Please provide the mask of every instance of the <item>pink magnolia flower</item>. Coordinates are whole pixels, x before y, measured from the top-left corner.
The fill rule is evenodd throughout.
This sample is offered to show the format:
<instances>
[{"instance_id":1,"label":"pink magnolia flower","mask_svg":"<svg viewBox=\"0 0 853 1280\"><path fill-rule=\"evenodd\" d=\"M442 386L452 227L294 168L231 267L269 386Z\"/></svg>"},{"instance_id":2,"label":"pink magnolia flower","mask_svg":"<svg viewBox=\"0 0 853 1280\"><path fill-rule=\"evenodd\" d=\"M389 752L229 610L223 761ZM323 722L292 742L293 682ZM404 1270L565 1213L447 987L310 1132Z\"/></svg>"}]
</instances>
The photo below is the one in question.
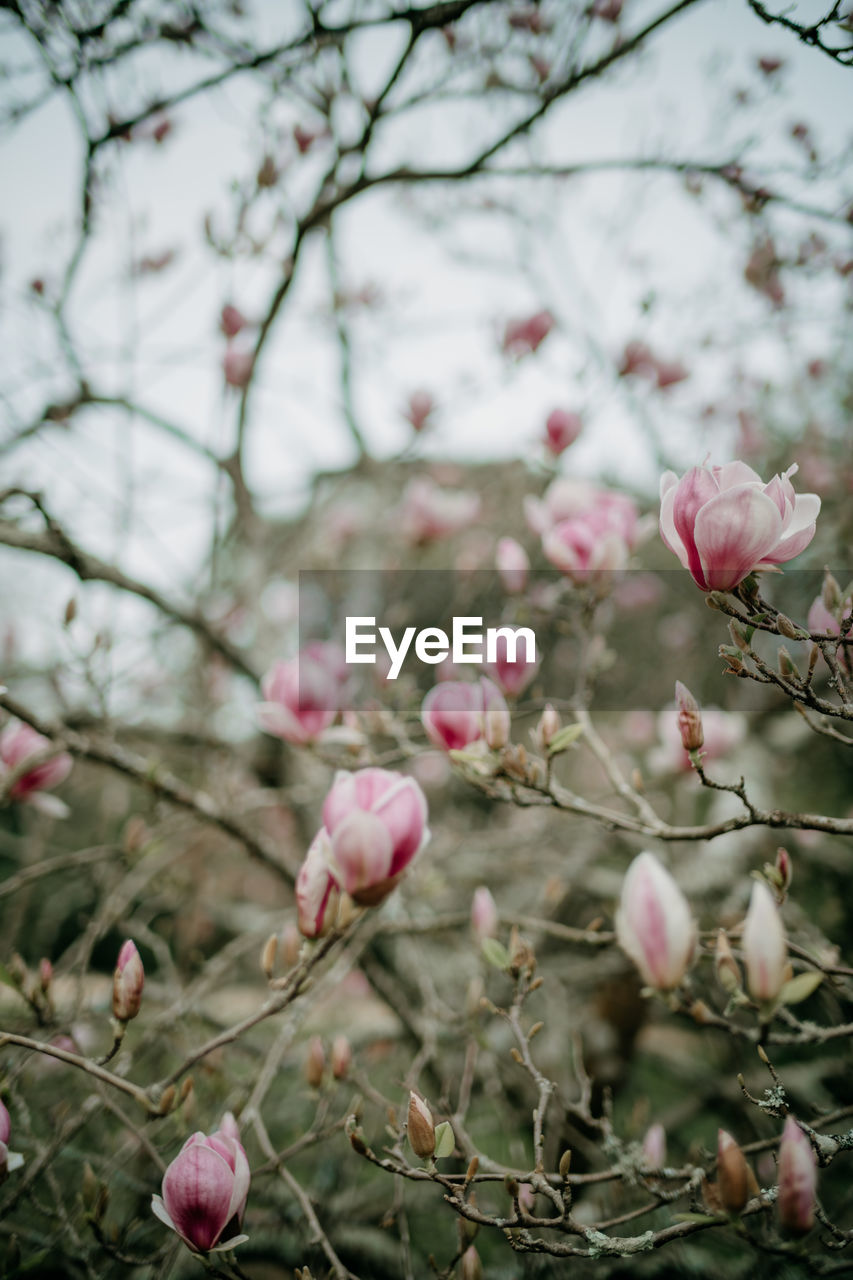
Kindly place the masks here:
<instances>
[{"instance_id":1,"label":"pink magnolia flower","mask_svg":"<svg viewBox=\"0 0 853 1280\"><path fill-rule=\"evenodd\" d=\"M720 466L695 466L679 479L672 470L665 472L661 480L660 532L663 540L703 590L732 590L754 570L773 569L797 555L812 541L821 500L814 494L796 494L789 478L797 469L795 465L766 484L746 463L736 461Z\"/></svg>"},{"instance_id":2,"label":"pink magnolia flower","mask_svg":"<svg viewBox=\"0 0 853 1280\"><path fill-rule=\"evenodd\" d=\"M409 482L404 491L398 515L400 532L410 543L422 543L453 534L475 523L480 511L480 499L477 494L469 491L443 489L427 477L416 477Z\"/></svg>"},{"instance_id":3,"label":"pink magnolia flower","mask_svg":"<svg viewBox=\"0 0 853 1280\"><path fill-rule=\"evenodd\" d=\"M488 678L483 677L476 683L446 680L439 683L426 695L422 704L421 719L430 741L443 750L460 750L483 739L493 750L503 746L509 741L510 714L504 698L499 689Z\"/></svg>"},{"instance_id":4,"label":"pink magnolia flower","mask_svg":"<svg viewBox=\"0 0 853 1280\"><path fill-rule=\"evenodd\" d=\"M341 691L340 677L326 661L318 659L318 650L305 651L296 659L275 662L264 677L261 686L264 699L256 708L258 722L264 731L291 743L303 744L314 740L335 721L339 708Z\"/></svg>"},{"instance_id":5,"label":"pink magnolia flower","mask_svg":"<svg viewBox=\"0 0 853 1280\"><path fill-rule=\"evenodd\" d=\"M312 842L298 876L296 888L299 928L306 937L321 936L339 891L346 891L360 906L376 905L388 895L429 838L426 800L419 786L412 778L378 768L366 768L355 773L339 772L323 806L324 825Z\"/></svg>"},{"instance_id":6,"label":"pink magnolia flower","mask_svg":"<svg viewBox=\"0 0 853 1280\"><path fill-rule=\"evenodd\" d=\"M7 1109L0 1099L0 1142L4 1145L8 1143L11 1132L11 1119Z\"/></svg>"},{"instance_id":7,"label":"pink magnolia flower","mask_svg":"<svg viewBox=\"0 0 853 1280\"><path fill-rule=\"evenodd\" d=\"M117 1021L125 1023L135 1017L140 1009L145 976L142 961L133 940L128 939L123 944L119 953L113 979L112 1014Z\"/></svg>"},{"instance_id":8,"label":"pink magnolia flower","mask_svg":"<svg viewBox=\"0 0 853 1280\"><path fill-rule=\"evenodd\" d=\"M538 661L527 661L527 647L519 636L515 648L515 657L511 659L507 637L500 633L495 639L495 650L496 656L494 661L484 663L484 668L503 692L510 697L516 697L530 684L538 669Z\"/></svg>"},{"instance_id":9,"label":"pink magnolia flower","mask_svg":"<svg viewBox=\"0 0 853 1280\"><path fill-rule=\"evenodd\" d=\"M817 1178L817 1168L815 1154L810 1140L800 1127L793 1115L789 1114L786 1119L779 1150L778 1167L778 1188L777 1207L781 1226L793 1234L806 1234L814 1224Z\"/></svg>"},{"instance_id":10,"label":"pink magnolia flower","mask_svg":"<svg viewBox=\"0 0 853 1280\"><path fill-rule=\"evenodd\" d=\"M543 538L543 552L549 561L575 582L587 582L609 572L614 572L625 568L629 557L629 548L623 537L596 514L564 520L548 531Z\"/></svg>"},{"instance_id":11,"label":"pink magnolia flower","mask_svg":"<svg viewBox=\"0 0 853 1280\"><path fill-rule=\"evenodd\" d=\"M554 318L550 311L542 310L526 318L509 321L505 327L502 344L502 348L505 353L519 357L536 351L554 327Z\"/></svg>"},{"instance_id":12,"label":"pink magnolia flower","mask_svg":"<svg viewBox=\"0 0 853 1280\"><path fill-rule=\"evenodd\" d=\"M523 546L512 537L502 537L498 542L495 554L496 567L504 589L509 593L514 594L523 592L527 583L530 567L529 557Z\"/></svg>"},{"instance_id":13,"label":"pink magnolia flower","mask_svg":"<svg viewBox=\"0 0 853 1280\"><path fill-rule=\"evenodd\" d=\"M23 1156L19 1153L10 1151L8 1145L11 1134L11 1118L4 1104L0 1100L0 1185L4 1182L9 1174L22 1166L24 1162Z\"/></svg>"},{"instance_id":14,"label":"pink magnolia flower","mask_svg":"<svg viewBox=\"0 0 853 1280\"><path fill-rule=\"evenodd\" d=\"M58 798L44 795L45 791L59 785L68 775L72 767L72 757L66 753L60 753L20 774L12 785L8 795L10 799L28 803L55 816L67 816L69 810ZM0 735L0 788L3 782L3 775L16 772L30 757L37 757L51 750L51 741L27 725L19 722L10 722Z\"/></svg>"},{"instance_id":15,"label":"pink magnolia flower","mask_svg":"<svg viewBox=\"0 0 853 1280\"><path fill-rule=\"evenodd\" d=\"M152 1197L152 1210L157 1217L178 1234L191 1250L198 1253L230 1250L249 1238L239 1233L250 1184L250 1170L245 1151L239 1141L220 1130L208 1136L200 1132L194 1133L185 1143L178 1155L167 1168L162 1182L162 1196ZM230 1225L234 1233L220 1243Z\"/></svg>"},{"instance_id":16,"label":"pink magnolia flower","mask_svg":"<svg viewBox=\"0 0 853 1280\"><path fill-rule=\"evenodd\" d=\"M776 1000L788 976L787 946L785 930L771 891L762 881L754 881L750 901L742 935L742 944L750 993L756 1000L764 1002Z\"/></svg>"},{"instance_id":17,"label":"pink magnolia flower","mask_svg":"<svg viewBox=\"0 0 853 1280\"><path fill-rule=\"evenodd\" d=\"M640 533L639 513L636 504L629 496L610 490L604 490L585 480L557 477L549 486L541 499L527 495L524 502L525 515L531 532L543 536L556 525L565 520L594 516L598 526L618 534L633 551Z\"/></svg>"},{"instance_id":18,"label":"pink magnolia flower","mask_svg":"<svg viewBox=\"0 0 853 1280\"><path fill-rule=\"evenodd\" d=\"M582 421L579 414L561 409L556 409L551 412L546 420L545 429L545 448L556 457L563 453L577 438L582 429Z\"/></svg>"},{"instance_id":19,"label":"pink magnolia flower","mask_svg":"<svg viewBox=\"0 0 853 1280\"><path fill-rule=\"evenodd\" d=\"M619 944L636 965L647 986L669 991L680 983L692 959L696 941L696 928L686 899L673 878L652 853L644 852L636 857L629 868L623 883L620 905L616 915L616 933Z\"/></svg>"}]
</instances>

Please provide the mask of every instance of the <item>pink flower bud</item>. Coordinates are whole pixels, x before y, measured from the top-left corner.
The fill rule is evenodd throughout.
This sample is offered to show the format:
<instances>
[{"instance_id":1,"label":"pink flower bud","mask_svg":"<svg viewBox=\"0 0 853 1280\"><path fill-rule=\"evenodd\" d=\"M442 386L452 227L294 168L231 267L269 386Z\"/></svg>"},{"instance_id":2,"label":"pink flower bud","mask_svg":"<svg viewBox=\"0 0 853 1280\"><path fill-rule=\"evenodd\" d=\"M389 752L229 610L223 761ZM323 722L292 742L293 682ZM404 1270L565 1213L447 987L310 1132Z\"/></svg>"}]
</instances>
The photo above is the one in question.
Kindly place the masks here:
<instances>
[{"instance_id":1,"label":"pink flower bud","mask_svg":"<svg viewBox=\"0 0 853 1280\"><path fill-rule=\"evenodd\" d=\"M235 337L247 324L246 318L241 311L230 303L225 303L222 308L220 319L220 327L223 334L229 339Z\"/></svg>"},{"instance_id":2,"label":"pink flower bud","mask_svg":"<svg viewBox=\"0 0 853 1280\"><path fill-rule=\"evenodd\" d=\"M330 1063L333 1076L336 1080L344 1080L348 1074L352 1060L352 1049L349 1040L345 1034L340 1034L333 1041L330 1058Z\"/></svg>"},{"instance_id":3,"label":"pink flower bud","mask_svg":"<svg viewBox=\"0 0 853 1280\"><path fill-rule=\"evenodd\" d=\"M537 746L542 750L547 750L552 740L561 729L561 717L551 703L547 703L543 710L539 721L534 733L534 738Z\"/></svg>"},{"instance_id":4,"label":"pink flower bud","mask_svg":"<svg viewBox=\"0 0 853 1280\"><path fill-rule=\"evenodd\" d=\"M483 885L476 889L472 899L471 914L471 924L475 936L480 943L485 937L496 937L499 924L498 913L494 898L488 888Z\"/></svg>"},{"instance_id":5,"label":"pink flower bud","mask_svg":"<svg viewBox=\"0 0 853 1280\"><path fill-rule=\"evenodd\" d=\"M332 927L337 911L339 896L338 887L329 869L329 838L325 828L321 828L312 842L297 876L295 891L298 911L298 927L303 936L311 939L323 936Z\"/></svg>"},{"instance_id":6,"label":"pink flower bud","mask_svg":"<svg viewBox=\"0 0 853 1280\"><path fill-rule=\"evenodd\" d=\"M141 959L133 941L128 939L123 944L119 953L113 979L112 1010L113 1017L120 1022L125 1023L139 1014L144 983L144 971Z\"/></svg>"},{"instance_id":7,"label":"pink flower bud","mask_svg":"<svg viewBox=\"0 0 853 1280\"><path fill-rule=\"evenodd\" d=\"M549 452L556 457L563 453L577 438L582 429L582 420L578 414L560 409L556 409L551 412L546 420L545 428L546 432L545 445Z\"/></svg>"},{"instance_id":8,"label":"pink flower bud","mask_svg":"<svg viewBox=\"0 0 853 1280\"><path fill-rule=\"evenodd\" d=\"M2 787L3 773L15 771L31 757L37 757L51 750L51 741L24 723L10 722L0 735L0 787ZM68 776L72 767L72 757L65 753L61 753L21 774L11 787L10 798L17 801L26 801L39 806L46 797L37 794L56 786Z\"/></svg>"},{"instance_id":9,"label":"pink flower bud","mask_svg":"<svg viewBox=\"0 0 853 1280\"><path fill-rule=\"evenodd\" d=\"M529 557L521 544L511 537L504 537L499 540L496 548L495 563L504 588L510 595L523 592L527 583L530 566Z\"/></svg>"},{"instance_id":10,"label":"pink flower bud","mask_svg":"<svg viewBox=\"0 0 853 1280\"><path fill-rule=\"evenodd\" d=\"M792 861L789 853L784 847L778 847L775 867L782 893L786 893L792 882L793 874Z\"/></svg>"},{"instance_id":11,"label":"pink flower bud","mask_svg":"<svg viewBox=\"0 0 853 1280\"><path fill-rule=\"evenodd\" d=\"M718 1132L717 1174L716 1188L721 1205L728 1213L739 1214L745 1206L749 1198L751 1172L741 1149L733 1137L721 1128Z\"/></svg>"},{"instance_id":12,"label":"pink flower bud","mask_svg":"<svg viewBox=\"0 0 853 1280\"><path fill-rule=\"evenodd\" d=\"M663 1125L655 1122L647 1131L642 1142L642 1154L644 1163L649 1169L662 1170L666 1163L666 1132Z\"/></svg>"},{"instance_id":13,"label":"pink flower bud","mask_svg":"<svg viewBox=\"0 0 853 1280\"><path fill-rule=\"evenodd\" d=\"M433 396L426 390L416 390L411 393L404 414L405 419L409 422L415 432L420 432L426 427L435 408L435 402Z\"/></svg>"},{"instance_id":14,"label":"pink flower bud","mask_svg":"<svg viewBox=\"0 0 853 1280\"><path fill-rule=\"evenodd\" d=\"M483 699L483 736L489 748L496 751L506 746L510 740L511 720L509 709L500 690L487 678L481 677L479 684Z\"/></svg>"},{"instance_id":15,"label":"pink flower bud","mask_svg":"<svg viewBox=\"0 0 853 1280\"><path fill-rule=\"evenodd\" d=\"M239 389L244 389L248 384L251 378L254 366L254 354L250 351L240 350L229 346L224 354L222 364L225 381L227 385Z\"/></svg>"},{"instance_id":16,"label":"pink flower bud","mask_svg":"<svg viewBox=\"0 0 853 1280\"><path fill-rule=\"evenodd\" d=\"M553 315L546 309L527 318L508 322L504 332L502 348L505 353L519 357L535 352L551 331L555 323Z\"/></svg>"},{"instance_id":17,"label":"pink flower bud","mask_svg":"<svg viewBox=\"0 0 853 1280\"><path fill-rule=\"evenodd\" d=\"M535 676L539 665L538 660L528 660L528 647L523 635L518 635L512 652L506 635L498 634L495 638L495 661L484 663L484 668L506 696L516 697L528 686Z\"/></svg>"},{"instance_id":18,"label":"pink flower bud","mask_svg":"<svg viewBox=\"0 0 853 1280\"><path fill-rule=\"evenodd\" d=\"M263 730L286 741L297 744L311 742L333 723L337 715L341 698L341 683L326 663L315 660L306 650L297 659L275 662L263 679L261 685L264 701L256 706L257 719Z\"/></svg>"},{"instance_id":19,"label":"pink flower bud","mask_svg":"<svg viewBox=\"0 0 853 1280\"><path fill-rule=\"evenodd\" d=\"M699 704L683 683L676 681L675 692L678 725L684 750L688 752L698 751L703 745L704 739L702 720Z\"/></svg>"},{"instance_id":20,"label":"pink flower bud","mask_svg":"<svg viewBox=\"0 0 853 1280\"><path fill-rule=\"evenodd\" d=\"M304 1065L304 1072L305 1080L311 1088L318 1089L322 1083L326 1067L326 1057L322 1039L315 1035L310 1039Z\"/></svg>"},{"instance_id":21,"label":"pink flower bud","mask_svg":"<svg viewBox=\"0 0 853 1280\"><path fill-rule=\"evenodd\" d=\"M11 1119L8 1111L2 1101L0 1101L0 1143L4 1144L8 1144L11 1133Z\"/></svg>"},{"instance_id":22,"label":"pink flower bud","mask_svg":"<svg viewBox=\"0 0 853 1280\"><path fill-rule=\"evenodd\" d=\"M787 978L787 948L785 931L771 892L762 881L754 881L749 907L742 933L742 945L747 972L749 990L754 999L764 1002L776 1000Z\"/></svg>"},{"instance_id":23,"label":"pink flower bud","mask_svg":"<svg viewBox=\"0 0 853 1280\"><path fill-rule=\"evenodd\" d=\"M696 940L696 929L687 901L675 881L651 852L644 852L636 857L629 868L623 883L620 905L616 915L616 931L619 944L637 966L644 981L648 986L664 990L672 989L681 982L692 958Z\"/></svg>"},{"instance_id":24,"label":"pink flower bud","mask_svg":"<svg viewBox=\"0 0 853 1280\"><path fill-rule=\"evenodd\" d=\"M781 1226L792 1234L800 1235L808 1232L814 1224L817 1175L817 1164L811 1141L798 1125L794 1117L789 1114L786 1119L779 1150L778 1167L778 1190L777 1207Z\"/></svg>"},{"instance_id":25,"label":"pink flower bud","mask_svg":"<svg viewBox=\"0 0 853 1280\"><path fill-rule=\"evenodd\" d=\"M680 479L671 470L661 478L660 532L663 540L703 590L732 590L754 570L773 568L795 557L812 541L821 500L814 494L796 495L789 477L796 471L796 465L767 484L744 462L735 461L722 466L695 466Z\"/></svg>"},{"instance_id":26,"label":"pink flower bud","mask_svg":"<svg viewBox=\"0 0 853 1280\"><path fill-rule=\"evenodd\" d=\"M435 1150L435 1133L434 1124L431 1112L428 1106L415 1092L411 1090L410 1095L407 1122L407 1135L411 1146L415 1154L421 1159L426 1159L432 1156Z\"/></svg>"},{"instance_id":27,"label":"pink flower bud","mask_svg":"<svg viewBox=\"0 0 853 1280\"><path fill-rule=\"evenodd\" d=\"M216 1249L229 1250L248 1238L239 1234L250 1183L250 1170L245 1152L240 1142L221 1132L208 1135L196 1131L186 1142L178 1155L167 1168L162 1182L162 1196L152 1197L152 1210L157 1217L178 1234L191 1250L201 1253ZM223 1234L228 1237L220 1244Z\"/></svg>"},{"instance_id":28,"label":"pink flower bud","mask_svg":"<svg viewBox=\"0 0 853 1280\"><path fill-rule=\"evenodd\" d=\"M482 1280L483 1274L482 1264L478 1253L474 1245L470 1245L465 1251L461 1258L460 1269L460 1280Z\"/></svg>"}]
</instances>

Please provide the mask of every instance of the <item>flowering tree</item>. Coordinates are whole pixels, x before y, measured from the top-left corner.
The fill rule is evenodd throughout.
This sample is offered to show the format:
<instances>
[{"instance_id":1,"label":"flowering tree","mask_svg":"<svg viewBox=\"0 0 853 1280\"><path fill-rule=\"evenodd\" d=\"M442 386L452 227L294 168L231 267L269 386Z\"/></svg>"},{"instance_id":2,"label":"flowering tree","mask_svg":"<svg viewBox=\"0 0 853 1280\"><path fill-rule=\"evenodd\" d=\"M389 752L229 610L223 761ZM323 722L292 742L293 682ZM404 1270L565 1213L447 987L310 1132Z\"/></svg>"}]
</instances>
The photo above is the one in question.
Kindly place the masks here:
<instances>
[{"instance_id":1,"label":"flowering tree","mask_svg":"<svg viewBox=\"0 0 853 1280\"><path fill-rule=\"evenodd\" d=\"M849 1269L850 1048L849 775L853 585L845 565L853 475L847 442L851 194L832 98L851 61L850 18L840 5L806 16L748 1L724 38L724 72L702 62L715 29L698 3L441 0L433 5L112 3L0 5L8 73L0 109L21 197L4 284L5 409L0 525L4 614L0 744L0 1096L0 1259L10 1276L437 1277L698 1272L828 1275ZM477 665L447 637L478 617L498 634ZM688 66L707 129L666 102ZM360 662L343 645L349 618L375 646ZM625 118L624 151L607 128Z\"/></svg>"}]
</instances>

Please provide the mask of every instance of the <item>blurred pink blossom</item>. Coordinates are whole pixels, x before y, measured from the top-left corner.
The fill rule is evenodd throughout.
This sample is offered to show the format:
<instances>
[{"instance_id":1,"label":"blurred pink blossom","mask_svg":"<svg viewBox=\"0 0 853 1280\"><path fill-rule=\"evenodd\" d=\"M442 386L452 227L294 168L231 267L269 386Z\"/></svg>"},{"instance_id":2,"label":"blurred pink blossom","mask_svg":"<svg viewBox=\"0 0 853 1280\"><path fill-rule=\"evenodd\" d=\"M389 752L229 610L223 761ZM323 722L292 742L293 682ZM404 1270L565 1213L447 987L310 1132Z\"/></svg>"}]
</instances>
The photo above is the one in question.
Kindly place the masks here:
<instances>
[{"instance_id":1,"label":"blurred pink blossom","mask_svg":"<svg viewBox=\"0 0 853 1280\"><path fill-rule=\"evenodd\" d=\"M275 662L263 678L261 686L264 699L256 708L257 721L264 731L291 743L303 744L314 740L334 722L340 707L341 695L341 678L338 670L319 658L316 647L313 652L306 650L292 660Z\"/></svg>"},{"instance_id":2,"label":"blurred pink blossom","mask_svg":"<svg viewBox=\"0 0 853 1280\"><path fill-rule=\"evenodd\" d=\"M72 757L66 753L57 753L50 759L23 772L12 785L9 794L10 799L21 802L26 802L54 816L63 817L68 815L67 807L57 798L43 794L65 780L72 768ZM5 774L16 772L30 757L34 758L51 750L51 741L22 722L9 722L0 735L0 787Z\"/></svg>"},{"instance_id":3,"label":"blurred pink blossom","mask_svg":"<svg viewBox=\"0 0 853 1280\"><path fill-rule=\"evenodd\" d=\"M519 357L535 352L554 327L554 317L550 311L542 310L526 318L509 321L505 328L502 343L502 349L507 354Z\"/></svg>"},{"instance_id":4,"label":"blurred pink blossom","mask_svg":"<svg viewBox=\"0 0 853 1280\"><path fill-rule=\"evenodd\" d=\"M583 426L582 420L577 413L560 409L554 409L547 417L545 427L545 447L555 457L559 456L578 438Z\"/></svg>"},{"instance_id":5,"label":"blurred pink blossom","mask_svg":"<svg viewBox=\"0 0 853 1280\"><path fill-rule=\"evenodd\" d=\"M498 542L495 553L495 561L497 570L504 588L508 593L515 594L523 592L527 583L530 567L529 557L521 544L512 537L503 537Z\"/></svg>"},{"instance_id":6,"label":"blurred pink blossom","mask_svg":"<svg viewBox=\"0 0 853 1280\"><path fill-rule=\"evenodd\" d=\"M398 514L400 531L405 539L412 543L423 543L453 534L473 524L479 516L481 503L478 494L469 491L443 489L427 477L415 477L408 484L403 494Z\"/></svg>"},{"instance_id":7,"label":"blurred pink blossom","mask_svg":"<svg viewBox=\"0 0 853 1280\"><path fill-rule=\"evenodd\" d=\"M421 718L429 740L444 751L459 750L481 740L494 748L505 745L509 738L510 716L504 697L491 680L483 677L475 684L461 681L443 681L428 692L422 704Z\"/></svg>"}]
</instances>

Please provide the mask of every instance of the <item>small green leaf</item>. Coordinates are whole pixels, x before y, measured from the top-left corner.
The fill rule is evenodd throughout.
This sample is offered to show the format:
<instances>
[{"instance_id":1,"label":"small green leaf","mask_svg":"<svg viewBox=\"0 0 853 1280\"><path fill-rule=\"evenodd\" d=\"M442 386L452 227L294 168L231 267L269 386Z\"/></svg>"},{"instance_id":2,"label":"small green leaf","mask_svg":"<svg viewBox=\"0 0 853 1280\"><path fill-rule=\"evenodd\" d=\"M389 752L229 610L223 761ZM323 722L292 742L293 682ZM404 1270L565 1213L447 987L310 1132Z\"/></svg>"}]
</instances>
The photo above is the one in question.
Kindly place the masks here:
<instances>
[{"instance_id":1,"label":"small green leaf","mask_svg":"<svg viewBox=\"0 0 853 1280\"><path fill-rule=\"evenodd\" d=\"M435 1146L434 1157L436 1159L450 1156L453 1152L455 1144L455 1137L451 1126L449 1122L445 1121L435 1127Z\"/></svg>"},{"instance_id":2,"label":"small green leaf","mask_svg":"<svg viewBox=\"0 0 853 1280\"><path fill-rule=\"evenodd\" d=\"M781 1003L788 1005L796 1004L802 1002L814 993L823 980L823 973L813 970L800 973L784 984L779 997Z\"/></svg>"},{"instance_id":3,"label":"small green leaf","mask_svg":"<svg viewBox=\"0 0 853 1280\"><path fill-rule=\"evenodd\" d=\"M562 728L554 737L548 745L548 753L552 756L563 752L573 745L584 733L583 727L579 724L571 724Z\"/></svg>"},{"instance_id":4,"label":"small green leaf","mask_svg":"<svg viewBox=\"0 0 853 1280\"><path fill-rule=\"evenodd\" d=\"M510 955L506 948L496 939L487 937L482 940L481 948L485 959L496 968L503 971L508 969L510 961Z\"/></svg>"}]
</instances>

